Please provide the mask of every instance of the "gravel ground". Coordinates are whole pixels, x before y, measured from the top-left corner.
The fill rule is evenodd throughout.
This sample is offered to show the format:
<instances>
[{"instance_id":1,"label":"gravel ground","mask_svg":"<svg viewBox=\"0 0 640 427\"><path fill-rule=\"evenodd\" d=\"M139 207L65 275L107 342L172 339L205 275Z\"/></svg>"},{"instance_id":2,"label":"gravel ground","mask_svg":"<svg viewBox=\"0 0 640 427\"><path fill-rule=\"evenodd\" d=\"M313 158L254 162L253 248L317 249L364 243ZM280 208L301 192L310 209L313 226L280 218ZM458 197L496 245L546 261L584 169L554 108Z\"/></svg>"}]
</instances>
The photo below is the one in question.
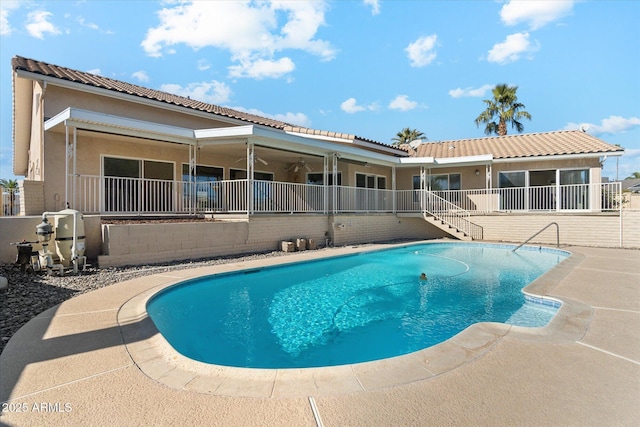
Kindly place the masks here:
<instances>
[{"instance_id":1,"label":"gravel ground","mask_svg":"<svg viewBox=\"0 0 640 427\"><path fill-rule=\"evenodd\" d=\"M89 265L85 272L80 272L76 275L68 272L65 276L49 275L45 272L33 273L21 272L19 267L13 264L0 264L0 276L8 278L9 288L0 291L1 312L0 323L0 354L16 331L31 319L40 313L75 296L122 281L138 277L180 269L190 268L271 257L285 256L290 254L283 252L266 253L192 261L169 263L158 265L147 265L117 268L110 268L100 269Z\"/></svg>"}]
</instances>

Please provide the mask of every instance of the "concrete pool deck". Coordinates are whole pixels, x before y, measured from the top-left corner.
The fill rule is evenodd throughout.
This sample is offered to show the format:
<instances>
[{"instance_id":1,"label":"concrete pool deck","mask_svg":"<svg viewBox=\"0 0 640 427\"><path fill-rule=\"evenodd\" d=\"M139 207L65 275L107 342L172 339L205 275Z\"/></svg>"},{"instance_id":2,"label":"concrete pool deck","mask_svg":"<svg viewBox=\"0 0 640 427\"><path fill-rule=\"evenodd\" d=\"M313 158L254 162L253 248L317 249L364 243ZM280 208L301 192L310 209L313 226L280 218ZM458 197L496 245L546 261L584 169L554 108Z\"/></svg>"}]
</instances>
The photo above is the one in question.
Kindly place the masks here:
<instances>
[{"instance_id":1,"label":"concrete pool deck","mask_svg":"<svg viewBox=\"0 0 640 427\"><path fill-rule=\"evenodd\" d=\"M13 426L36 425L279 425L288 426L433 425L640 425L640 251L579 247L565 247L574 254L528 287L527 292L551 296L565 303L548 327L528 329L492 323L475 325L442 344L406 356L362 364L310 370L250 370L216 367L203 368L168 348L140 307L149 295L163 287L194 276L352 252L357 249L341 248L326 252L304 252L286 257L168 272L123 282L73 298L40 314L18 331L0 356L0 424Z\"/></svg>"}]
</instances>

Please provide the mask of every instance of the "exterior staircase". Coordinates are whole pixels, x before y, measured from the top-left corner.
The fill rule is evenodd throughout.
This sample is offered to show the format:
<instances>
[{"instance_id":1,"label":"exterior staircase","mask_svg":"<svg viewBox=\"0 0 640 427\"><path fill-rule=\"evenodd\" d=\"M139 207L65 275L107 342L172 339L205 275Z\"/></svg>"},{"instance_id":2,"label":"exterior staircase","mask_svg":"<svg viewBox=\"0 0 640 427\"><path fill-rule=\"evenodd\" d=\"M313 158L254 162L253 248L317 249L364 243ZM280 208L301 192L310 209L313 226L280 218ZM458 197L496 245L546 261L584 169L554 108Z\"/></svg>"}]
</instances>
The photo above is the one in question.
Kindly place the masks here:
<instances>
[{"instance_id":1,"label":"exterior staircase","mask_svg":"<svg viewBox=\"0 0 640 427\"><path fill-rule=\"evenodd\" d=\"M464 241L473 241L472 237L461 230L433 216L425 216L424 219L429 223L433 225L446 233L452 237Z\"/></svg>"},{"instance_id":2,"label":"exterior staircase","mask_svg":"<svg viewBox=\"0 0 640 427\"><path fill-rule=\"evenodd\" d=\"M422 215L425 220L455 238L463 241L480 240L483 238L482 227L470 221L470 213L467 211L428 190L421 191Z\"/></svg>"}]
</instances>

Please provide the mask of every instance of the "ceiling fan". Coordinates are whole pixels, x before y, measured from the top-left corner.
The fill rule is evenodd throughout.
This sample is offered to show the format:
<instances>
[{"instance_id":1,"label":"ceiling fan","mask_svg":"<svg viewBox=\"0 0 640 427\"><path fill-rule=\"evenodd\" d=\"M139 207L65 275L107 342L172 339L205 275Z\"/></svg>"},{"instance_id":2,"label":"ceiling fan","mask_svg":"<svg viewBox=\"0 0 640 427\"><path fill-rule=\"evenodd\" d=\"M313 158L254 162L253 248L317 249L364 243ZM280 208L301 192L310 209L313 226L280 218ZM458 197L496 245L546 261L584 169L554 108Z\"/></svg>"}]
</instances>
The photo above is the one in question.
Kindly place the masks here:
<instances>
[{"instance_id":1,"label":"ceiling fan","mask_svg":"<svg viewBox=\"0 0 640 427\"><path fill-rule=\"evenodd\" d=\"M306 164L304 160L300 159L298 162L293 164L285 170L288 171L293 171L294 173L298 172L301 168L303 168L307 170L307 172L311 172L312 168L308 165Z\"/></svg>"}]
</instances>

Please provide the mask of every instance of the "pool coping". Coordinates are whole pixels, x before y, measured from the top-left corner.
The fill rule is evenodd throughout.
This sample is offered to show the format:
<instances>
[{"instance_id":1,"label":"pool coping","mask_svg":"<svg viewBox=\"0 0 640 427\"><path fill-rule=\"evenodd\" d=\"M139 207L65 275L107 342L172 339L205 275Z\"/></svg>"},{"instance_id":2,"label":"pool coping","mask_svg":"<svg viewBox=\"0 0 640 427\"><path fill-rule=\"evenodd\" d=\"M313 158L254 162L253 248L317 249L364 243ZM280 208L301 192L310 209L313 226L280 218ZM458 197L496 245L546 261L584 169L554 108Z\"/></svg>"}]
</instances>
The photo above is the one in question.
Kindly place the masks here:
<instances>
[{"instance_id":1,"label":"pool coping","mask_svg":"<svg viewBox=\"0 0 640 427\"><path fill-rule=\"evenodd\" d=\"M195 277L255 268L267 265L271 266L327 258L327 254L320 251L309 251L282 258L249 261L180 271L183 273L160 285L153 285L122 304L117 313L117 320L126 349L136 366L149 378L171 388L221 396L262 398L269 397L294 397L334 395L368 391L403 385L435 377L460 367L484 355L501 340L507 337L523 340L568 343L576 342L585 335L593 314L592 307L567 298L554 297L549 294L561 280L584 259L584 255L569 252L570 256L528 285L523 290L528 296L548 298L562 303L558 313L547 326L538 328L524 327L488 322L475 324L442 343L408 354L375 361L329 367L273 369L241 368L209 364L193 360L177 352L159 332L146 312L147 301L159 291ZM436 244L444 241L425 241L388 245L376 245L364 247L345 247L332 251L331 257L418 244ZM469 242L464 244L493 244L488 242ZM172 278L171 274L161 274L166 278Z\"/></svg>"}]
</instances>

